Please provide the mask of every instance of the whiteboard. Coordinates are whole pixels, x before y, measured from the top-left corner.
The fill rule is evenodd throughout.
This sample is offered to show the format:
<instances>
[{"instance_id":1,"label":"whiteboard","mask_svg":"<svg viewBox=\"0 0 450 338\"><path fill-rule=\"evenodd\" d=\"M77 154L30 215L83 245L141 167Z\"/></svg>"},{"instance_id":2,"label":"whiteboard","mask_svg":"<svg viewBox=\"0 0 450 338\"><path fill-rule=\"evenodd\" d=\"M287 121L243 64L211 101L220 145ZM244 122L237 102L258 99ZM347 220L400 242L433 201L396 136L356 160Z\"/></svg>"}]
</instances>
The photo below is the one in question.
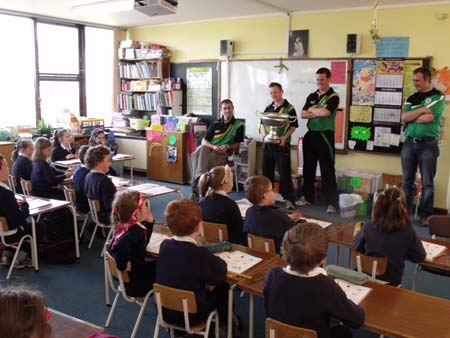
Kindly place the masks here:
<instances>
[{"instance_id":1,"label":"whiteboard","mask_svg":"<svg viewBox=\"0 0 450 338\"><path fill-rule=\"evenodd\" d=\"M288 68L279 73L278 68L273 67L279 64L279 60L269 60L237 61L221 62L221 99L230 98L234 104L236 117L246 119L246 135L261 141L262 137L258 130L259 121L258 112L263 112L266 106L271 103L268 86L270 82L278 82L283 86L285 98L295 107L299 121L299 126L293 135L291 143L297 144L298 137L303 137L307 130L307 120L301 119L301 111L309 94L317 89L315 77L316 70L321 67L326 67L332 70L332 86L341 98L339 108L343 109L343 115L336 119L336 124L341 123L340 127L336 126L336 139L340 141L335 144L335 149L344 149L345 141L345 129L347 106L348 59L324 60L302 59L300 60L282 60Z\"/></svg>"}]
</instances>

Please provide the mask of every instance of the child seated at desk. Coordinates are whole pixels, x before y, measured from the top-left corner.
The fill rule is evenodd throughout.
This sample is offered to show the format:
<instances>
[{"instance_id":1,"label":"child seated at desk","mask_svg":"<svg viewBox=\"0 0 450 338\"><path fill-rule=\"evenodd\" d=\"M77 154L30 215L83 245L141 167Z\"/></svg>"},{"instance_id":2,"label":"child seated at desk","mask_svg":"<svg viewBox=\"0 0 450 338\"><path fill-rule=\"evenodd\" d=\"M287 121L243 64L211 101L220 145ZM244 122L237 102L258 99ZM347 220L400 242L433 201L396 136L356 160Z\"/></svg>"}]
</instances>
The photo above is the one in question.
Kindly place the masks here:
<instances>
[{"instance_id":1,"label":"child seated at desk","mask_svg":"<svg viewBox=\"0 0 450 338\"><path fill-rule=\"evenodd\" d=\"M199 182L199 192L202 197L199 202L202 212L202 217L204 221L226 224L229 236L229 242L239 244L243 242L242 225L242 219L239 208L235 202L226 195L231 192L233 187L233 174L230 167L218 166L212 169L207 173L201 175Z\"/></svg>"},{"instance_id":2,"label":"child seated at desk","mask_svg":"<svg viewBox=\"0 0 450 338\"><path fill-rule=\"evenodd\" d=\"M254 205L247 210L244 225L244 232L263 237L274 239L277 252L278 252L285 232L301 220L301 215L297 213L288 214L275 206L274 194L271 181L266 176L252 176L245 181L244 186L246 198Z\"/></svg>"},{"instance_id":3,"label":"child seated at desk","mask_svg":"<svg viewBox=\"0 0 450 338\"><path fill-rule=\"evenodd\" d=\"M219 322L223 326L227 321L228 284L225 283L227 272L227 264L221 259L210 252L206 248L198 246L195 239L202 231L202 216L200 206L194 201L183 199L169 202L165 212L166 222L174 237L163 241L160 248L158 261L156 269L156 283L166 286L195 292L197 307L197 313L189 316L191 325L194 325L206 319L211 310L217 308L219 315ZM164 321L184 327L183 313L165 309L163 311Z\"/></svg>"},{"instance_id":4,"label":"child seated at desk","mask_svg":"<svg viewBox=\"0 0 450 338\"><path fill-rule=\"evenodd\" d=\"M82 145L79 150L79 157L81 164L75 171L73 177L73 187L75 191L76 195L76 199L75 203L77 210L83 213L89 212L89 206L87 198L84 191L84 182L86 175L91 171L85 164L85 157L89 147L88 145Z\"/></svg>"},{"instance_id":5,"label":"child seated at desk","mask_svg":"<svg viewBox=\"0 0 450 338\"><path fill-rule=\"evenodd\" d=\"M32 168L32 163L31 159L33 151L33 142L30 140L18 140L16 147L12 154L13 163L11 172L12 176L16 177L16 182L17 184L15 188L17 193L22 194L21 179L31 180Z\"/></svg>"},{"instance_id":6,"label":"child seated at desk","mask_svg":"<svg viewBox=\"0 0 450 338\"><path fill-rule=\"evenodd\" d=\"M421 262L425 259L426 253L422 244L415 231L410 223L406 206L406 200L403 191L397 188L390 188L379 194L375 203L372 220L364 222L361 231L357 234L352 248L366 255L380 257L386 257L388 261L386 272L377 278L388 282L393 285L397 285L401 283L402 278L405 265L405 259L417 263Z\"/></svg>"},{"instance_id":7,"label":"child seated at desk","mask_svg":"<svg viewBox=\"0 0 450 338\"><path fill-rule=\"evenodd\" d=\"M67 129L58 129L60 130L55 130L53 140L53 147L51 155L51 161L53 162L74 159L79 158L76 154L76 150L71 147L72 137L71 130Z\"/></svg>"},{"instance_id":8,"label":"child seated at desk","mask_svg":"<svg viewBox=\"0 0 450 338\"><path fill-rule=\"evenodd\" d=\"M289 265L285 267L275 267L270 270L266 277L263 290L265 310L266 316L290 325L315 330L319 338L351 337L351 331L346 327L341 325L330 328L330 319L335 318L347 326L355 328L362 326L365 317L364 312L359 306L349 300L341 288L327 274L321 266L324 263L328 247L326 231L318 225L313 223L303 223L296 226L287 231L283 239L281 250L284 259Z\"/></svg>"},{"instance_id":9,"label":"child seated at desk","mask_svg":"<svg viewBox=\"0 0 450 338\"><path fill-rule=\"evenodd\" d=\"M31 226L26 220L29 215L29 207L24 197L20 207L14 194L7 185L3 183L8 178L9 172L8 165L4 156L0 154L0 215L6 219L10 231L11 230L18 229L17 233L4 239L8 242L6 243L19 241L22 236L32 233ZM31 264L29 257L25 251L21 251L16 261L15 266L17 268L22 268ZM3 252L1 258L1 265L10 265L14 252L7 247ZM41 235L41 231L37 232Z\"/></svg>"},{"instance_id":10,"label":"child seated at desk","mask_svg":"<svg viewBox=\"0 0 450 338\"><path fill-rule=\"evenodd\" d=\"M50 315L43 295L38 291L29 287L19 286L2 286L0 289L0 316L0 333L1 337L41 338L51 338L52 329L48 322Z\"/></svg>"},{"instance_id":11,"label":"child seated at desk","mask_svg":"<svg viewBox=\"0 0 450 338\"><path fill-rule=\"evenodd\" d=\"M111 156L114 156L117 152L118 147L117 145L113 147L109 145L108 139L104 130L104 129L97 128L92 131L91 134L89 141L89 146L103 145L109 148L111 152ZM109 170L107 174L113 176L118 176L117 172L110 164L110 166ZM118 164L122 169L123 165L124 164Z\"/></svg>"},{"instance_id":12,"label":"child seated at desk","mask_svg":"<svg viewBox=\"0 0 450 338\"><path fill-rule=\"evenodd\" d=\"M65 200L64 194L62 190L56 187L63 182L65 178L68 178L72 176L72 170L61 171L57 170L50 166L49 161L52 144L46 137L39 137L35 142L32 158L33 162L33 168L31 177L32 185L32 195L45 198Z\"/></svg>"},{"instance_id":13,"label":"child seated at desk","mask_svg":"<svg viewBox=\"0 0 450 338\"><path fill-rule=\"evenodd\" d=\"M91 171L86 176L84 182L84 190L85 194L88 199L95 199L99 201L100 205L100 209L98 213L99 220L104 224L110 224L110 217L112 209L112 203L116 192L116 188L110 178L105 174L108 172L111 161L111 153L108 147L101 145L88 148L85 158L85 164Z\"/></svg>"},{"instance_id":14,"label":"child seated at desk","mask_svg":"<svg viewBox=\"0 0 450 338\"><path fill-rule=\"evenodd\" d=\"M152 289L155 278L155 271L156 261L151 261L146 259L146 248L152 233L154 221L153 215L150 211L145 196L135 191L124 190L117 194L113 202L113 210L112 215L116 230L111 245L110 252L116 261L117 267L120 271L128 271L130 282L125 284L126 291L129 296L138 297L143 297Z\"/></svg>"}]
</instances>

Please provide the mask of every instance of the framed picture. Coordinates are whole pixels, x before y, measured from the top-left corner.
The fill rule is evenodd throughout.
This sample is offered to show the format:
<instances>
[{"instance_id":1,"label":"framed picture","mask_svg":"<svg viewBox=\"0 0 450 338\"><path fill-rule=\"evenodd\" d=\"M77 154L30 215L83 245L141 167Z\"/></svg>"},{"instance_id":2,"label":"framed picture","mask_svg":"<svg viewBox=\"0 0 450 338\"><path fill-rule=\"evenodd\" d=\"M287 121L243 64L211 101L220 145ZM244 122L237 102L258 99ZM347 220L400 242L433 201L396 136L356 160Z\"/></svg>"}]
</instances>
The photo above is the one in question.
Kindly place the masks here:
<instances>
[{"instance_id":1,"label":"framed picture","mask_svg":"<svg viewBox=\"0 0 450 338\"><path fill-rule=\"evenodd\" d=\"M306 58L308 54L308 48L309 30L291 30L289 33L289 44L288 53L289 57Z\"/></svg>"}]
</instances>

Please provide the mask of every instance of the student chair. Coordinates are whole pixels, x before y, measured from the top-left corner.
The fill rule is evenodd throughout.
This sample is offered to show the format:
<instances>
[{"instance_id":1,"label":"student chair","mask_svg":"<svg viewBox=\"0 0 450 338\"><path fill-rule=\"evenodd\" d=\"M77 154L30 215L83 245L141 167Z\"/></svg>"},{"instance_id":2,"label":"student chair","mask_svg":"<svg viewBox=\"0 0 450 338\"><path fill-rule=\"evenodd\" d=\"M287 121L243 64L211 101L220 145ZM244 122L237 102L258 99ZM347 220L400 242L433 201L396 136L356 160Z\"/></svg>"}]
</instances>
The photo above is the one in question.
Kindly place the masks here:
<instances>
[{"instance_id":1,"label":"student chair","mask_svg":"<svg viewBox=\"0 0 450 338\"><path fill-rule=\"evenodd\" d=\"M113 224L108 225L106 224L101 223L98 217L98 213L100 209L100 204L98 200L94 199L88 199L89 206L92 219L95 223L95 227L90 240L88 247L90 249L94 240L96 232L99 227L103 229L109 229L105 242L105 244L108 242L111 237L113 233ZM101 256L102 258L105 251L105 246L103 246Z\"/></svg>"},{"instance_id":2,"label":"student chair","mask_svg":"<svg viewBox=\"0 0 450 338\"><path fill-rule=\"evenodd\" d=\"M265 338L317 338L317 334L316 331L299 327L292 326L275 320L271 318L267 318L265 325Z\"/></svg>"},{"instance_id":3,"label":"student chair","mask_svg":"<svg viewBox=\"0 0 450 338\"><path fill-rule=\"evenodd\" d=\"M79 238L81 238L87 223L88 219L89 219L90 211L86 213L83 213L78 210L77 209L75 204L76 198L76 193L74 189L69 189L71 188L64 187L64 194L66 201L70 202L75 211L77 217L83 218L84 219L81 230L79 234Z\"/></svg>"},{"instance_id":4,"label":"student chair","mask_svg":"<svg viewBox=\"0 0 450 338\"><path fill-rule=\"evenodd\" d=\"M18 228L10 230L6 218L0 215L0 234L1 242L4 247L9 247L15 249L15 253L12 260L7 274L6 279L9 280L16 261L22 245L25 240L29 242L32 246L33 239L32 235L27 234L21 237L18 242L10 243L6 243L6 238L14 235L18 232ZM32 261L34 267L37 259L33 254L34 250L31 250L32 256Z\"/></svg>"},{"instance_id":5,"label":"student chair","mask_svg":"<svg viewBox=\"0 0 450 338\"><path fill-rule=\"evenodd\" d=\"M273 239L254 235L252 234L248 234L247 237L248 247L251 249L262 252L276 254L276 250L275 243Z\"/></svg>"},{"instance_id":6,"label":"student chair","mask_svg":"<svg viewBox=\"0 0 450 338\"><path fill-rule=\"evenodd\" d=\"M17 180L15 176L9 175L8 178L8 184L11 190L15 193L16 193Z\"/></svg>"},{"instance_id":7,"label":"student chair","mask_svg":"<svg viewBox=\"0 0 450 338\"><path fill-rule=\"evenodd\" d=\"M192 291L177 289L165 286L155 283L153 286L154 297L157 307L158 315L153 338L158 338L159 332L159 326L170 330L170 338L174 338L174 330L186 331L189 334L195 334L200 335L206 338L209 336L209 332L212 320L215 324L215 337L219 338L219 319L217 310L211 311L206 320L194 326L190 326L189 315L197 313L197 307L195 295ZM168 323L164 321L162 308L183 312L184 316L184 327Z\"/></svg>"},{"instance_id":8,"label":"student chair","mask_svg":"<svg viewBox=\"0 0 450 338\"><path fill-rule=\"evenodd\" d=\"M429 229L429 233L432 235L432 239L438 239L435 237L441 237L445 238L450 239L450 215L433 215L428 218ZM418 276L421 270L435 274L443 276L450 277L450 273L448 270L437 268L425 266L420 263L416 265L416 270L413 276L412 283L412 290L415 291L416 289Z\"/></svg>"},{"instance_id":9,"label":"student chair","mask_svg":"<svg viewBox=\"0 0 450 338\"><path fill-rule=\"evenodd\" d=\"M150 290L145 296L141 297L132 297L127 295L124 284L125 283L129 282L129 277L127 271L119 271L117 267L116 262L113 256L105 249L105 263L106 273L105 277L109 282L110 287L116 294L111 308L108 315L105 325L105 327L109 327L111 321L117 305L120 294L124 300L130 303L135 303L140 306L140 310L133 329L132 333L130 337L133 338L135 337L138 329L147 304L149 297L153 294L153 290ZM119 282L117 286L115 286L113 281L113 277L117 278Z\"/></svg>"},{"instance_id":10,"label":"student chair","mask_svg":"<svg viewBox=\"0 0 450 338\"><path fill-rule=\"evenodd\" d=\"M351 250L351 259L354 266L356 261L357 271L361 273L365 273L369 275L371 280L376 280L376 276L381 275L385 273L387 267L388 261L386 257L374 257L363 254L354 250Z\"/></svg>"},{"instance_id":11,"label":"student chair","mask_svg":"<svg viewBox=\"0 0 450 338\"><path fill-rule=\"evenodd\" d=\"M21 183L22 190L24 195L29 196L31 195L32 188L32 184L30 180L21 179L20 183Z\"/></svg>"},{"instance_id":12,"label":"student chair","mask_svg":"<svg viewBox=\"0 0 450 338\"><path fill-rule=\"evenodd\" d=\"M226 224L215 223L206 221L203 221L203 234L202 234L207 243L215 243L225 241L229 238Z\"/></svg>"}]
</instances>

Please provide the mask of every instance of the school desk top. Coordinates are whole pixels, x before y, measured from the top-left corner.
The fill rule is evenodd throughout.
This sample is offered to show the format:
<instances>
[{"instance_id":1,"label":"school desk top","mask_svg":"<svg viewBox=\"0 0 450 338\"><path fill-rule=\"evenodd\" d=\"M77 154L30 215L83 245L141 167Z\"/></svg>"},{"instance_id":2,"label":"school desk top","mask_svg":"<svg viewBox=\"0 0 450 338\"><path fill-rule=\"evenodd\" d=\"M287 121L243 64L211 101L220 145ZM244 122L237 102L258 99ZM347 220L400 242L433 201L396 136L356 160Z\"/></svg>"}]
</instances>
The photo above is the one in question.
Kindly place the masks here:
<instances>
[{"instance_id":1,"label":"school desk top","mask_svg":"<svg viewBox=\"0 0 450 338\"><path fill-rule=\"evenodd\" d=\"M49 323L52 327L52 334L51 338L74 338L87 337L95 333L99 333L104 332L104 328L91 323L63 313L53 309L48 309L51 313L51 317Z\"/></svg>"}]
</instances>

